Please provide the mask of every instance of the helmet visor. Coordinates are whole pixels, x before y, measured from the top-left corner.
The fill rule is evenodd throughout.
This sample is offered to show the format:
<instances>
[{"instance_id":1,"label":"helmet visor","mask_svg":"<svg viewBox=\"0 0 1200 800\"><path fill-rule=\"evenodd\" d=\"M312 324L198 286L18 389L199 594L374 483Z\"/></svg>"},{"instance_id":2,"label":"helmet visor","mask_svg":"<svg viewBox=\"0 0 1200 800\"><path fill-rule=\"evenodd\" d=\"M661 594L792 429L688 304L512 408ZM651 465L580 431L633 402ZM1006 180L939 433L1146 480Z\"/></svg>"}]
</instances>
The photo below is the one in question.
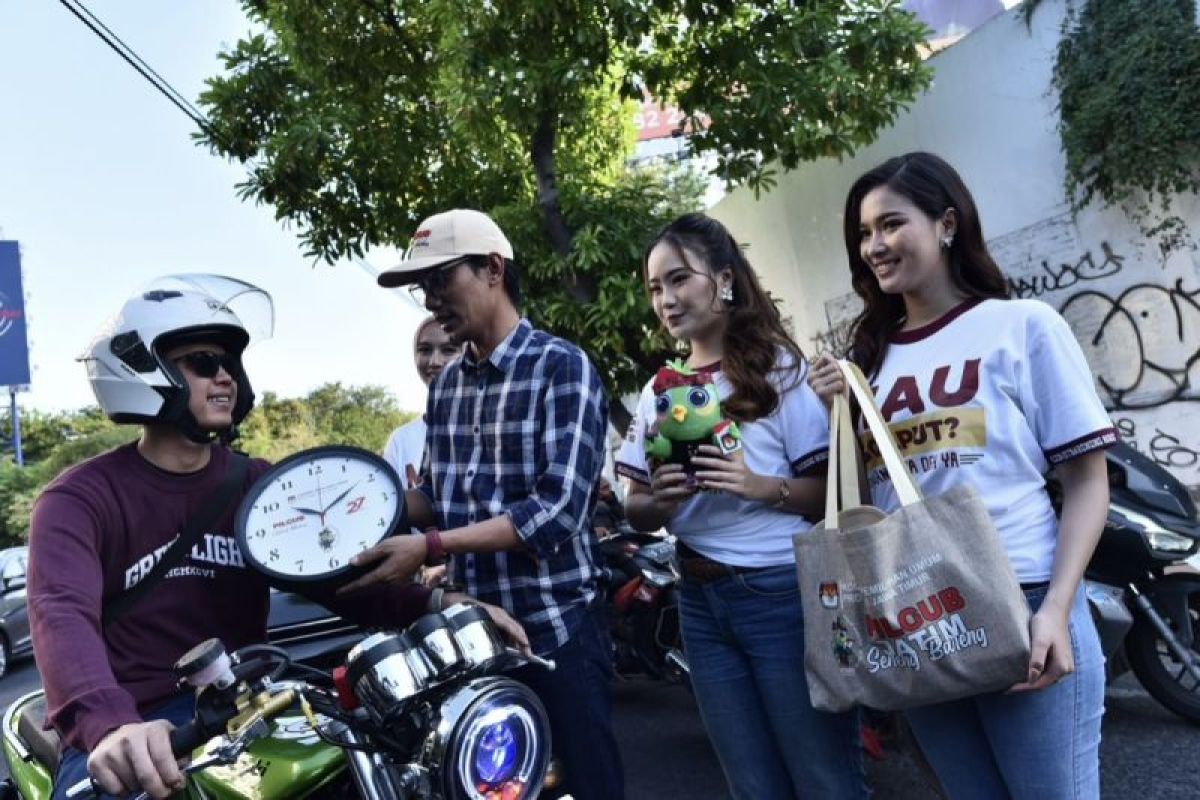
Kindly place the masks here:
<instances>
[{"instance_id":1,"label":"helmet visor","mask_svg":"<svg viewBox=\"0 0 1200 800\"><path fill-rule=\"evenodd\" d=\"M274 310L272 298L267 292L249 283L230 277L212 274L193 273L164 276L156 279L143 289L147 293L156 291L179 292L201 296L208 300L215 320L225 312L231 312L238 318L249 335L251 345L272 337L274 326Z\"/></svg>"}]
</instances>

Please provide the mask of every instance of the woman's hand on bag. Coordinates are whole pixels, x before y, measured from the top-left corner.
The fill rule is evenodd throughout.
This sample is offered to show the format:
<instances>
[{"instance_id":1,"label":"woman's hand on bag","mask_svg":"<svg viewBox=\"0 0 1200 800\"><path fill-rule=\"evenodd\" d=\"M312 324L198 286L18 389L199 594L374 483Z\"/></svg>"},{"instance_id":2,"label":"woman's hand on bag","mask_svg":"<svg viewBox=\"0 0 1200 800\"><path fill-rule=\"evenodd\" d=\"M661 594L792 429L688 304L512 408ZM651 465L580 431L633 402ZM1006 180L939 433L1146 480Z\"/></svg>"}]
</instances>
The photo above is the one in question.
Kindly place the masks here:
<instances>
[{"instance_id":1,"label":"woman's hand on bag","mask_svg":"<svg viewBox=\"0 0 1200 800\"><path fill-rule=\"evenodd\" d=\"M651 477L651 493L655 502L668 517L672 516L682 502L696 494L697 487L689 482L689 478L681 464L669 463L662 465L655 470Z\"/></svg>"},{"instance_id":2,"label":"woman's hand on bag","mask_svg":"<svg viewBox=\"0 0 1200 800\"><path fill-rule=\"evenodd\" d=\"M833 356L825 354L818 357L815 361L811 362L808 375L808 384L821 400L827 408L831 407L833 398L837 395L847 393L847 386L841 370Z\"/></svg>"},{"instance_id":3,"label":"woman's hand on bag","mask_svg":"<svg viewBox=\"0 0 1200 800\"><path fill-rule=\"evenodd\" d=\"M1037 691L1048 687L1075 670L1072 645L1068 624L1068 614L1044 606L1030 619L1031 653L1027 680L1012 687L1009 691L1014 692Z\"/></svg>"},{"instance_id":4,"label":"woman's hand on bag","mask_svg":"<svg viewBox=\"0 0 1200 800\"><path fill-rule=\"evenodd\" d=\"M711 445L703 445L698 448L698 455L692 457L692 463L699 468L695 474L702 489L727 492L743 499L754 500L773 499L774 483L748 469L744 459L744 451L739 450L725 456L718 447Z\"/></svg>"}]
</instances>

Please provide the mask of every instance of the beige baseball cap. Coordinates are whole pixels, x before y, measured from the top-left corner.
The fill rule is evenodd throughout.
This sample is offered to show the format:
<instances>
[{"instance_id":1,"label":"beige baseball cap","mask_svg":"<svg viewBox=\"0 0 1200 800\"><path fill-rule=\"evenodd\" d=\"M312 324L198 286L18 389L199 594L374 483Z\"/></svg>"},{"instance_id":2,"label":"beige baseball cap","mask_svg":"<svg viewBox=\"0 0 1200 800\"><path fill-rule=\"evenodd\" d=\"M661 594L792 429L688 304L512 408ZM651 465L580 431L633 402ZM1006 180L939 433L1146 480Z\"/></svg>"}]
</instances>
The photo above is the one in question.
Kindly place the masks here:
<instances>
[{"instance_id":1,"label":"beige baseball cap","mask_svg":"<svg viewBox=\"0 0 1200 800\"><path fill-rule=\"evenodd\" d=\"M489 216L476 210L456 209L432 215L421 222L412 238L408 249L399 264L381 273L377 279L378 285L389 288L415 282L428 270L469 255L487 255L494 252L509 260L514 258L511 244L499 227Z\"/></svg>"}]
</instances>

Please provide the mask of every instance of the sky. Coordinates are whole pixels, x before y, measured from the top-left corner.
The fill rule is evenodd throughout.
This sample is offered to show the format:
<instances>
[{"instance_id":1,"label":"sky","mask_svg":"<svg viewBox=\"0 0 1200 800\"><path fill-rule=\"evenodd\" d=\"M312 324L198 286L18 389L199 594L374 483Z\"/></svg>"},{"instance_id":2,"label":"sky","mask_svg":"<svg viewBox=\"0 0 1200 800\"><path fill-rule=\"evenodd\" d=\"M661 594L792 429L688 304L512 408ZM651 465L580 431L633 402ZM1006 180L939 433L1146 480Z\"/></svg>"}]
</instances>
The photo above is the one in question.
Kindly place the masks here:
<instances>
[{"instance_id":1,"label":"sky","mask_svg":"<svg viewBox=\"0 0 1200 800\"><path fill-rule=\"evenodd\" d=\"M31 390L18 396L22 408L53 412L95 404L79 356L99 327L133 294L159 275L210 271L239 278L267 290L275 300L274 338L251 347L244 358L257 393L299 396L326 382L382 385L394 394L402 409L423 410L425 392L412 364L411 343L416 324L424 314L399 290L381 290L368 271L353 263L315 264L304 256L296 234L274 219L272 208L238 200L235 188L246 172L191 142L192 123L59 3L49 0L0 2L0 238L21 242L32 367ZM251 30L235 0L87 0L86 6L194 104L206 77L219 73L218 53ZM368 253L369 265L382 270L396 261L395 252Z\"/></svg>"}]
</instances>

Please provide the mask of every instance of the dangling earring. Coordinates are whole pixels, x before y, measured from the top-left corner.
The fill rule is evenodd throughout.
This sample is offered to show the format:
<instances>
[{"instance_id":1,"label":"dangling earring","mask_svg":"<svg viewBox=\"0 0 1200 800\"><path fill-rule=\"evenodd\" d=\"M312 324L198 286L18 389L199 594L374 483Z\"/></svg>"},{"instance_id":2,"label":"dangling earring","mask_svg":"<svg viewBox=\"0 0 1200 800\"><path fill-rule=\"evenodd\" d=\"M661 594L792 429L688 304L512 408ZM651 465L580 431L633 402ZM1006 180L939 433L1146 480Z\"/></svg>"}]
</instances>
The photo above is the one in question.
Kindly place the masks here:
<instances>
[{"instance_id":1,"label":"dangling earring","mask_svg":"<svg viewBox=\"0 0 1200 800\"><path fill-rule=\"evenodd\" d=\"M943 249L950 249L953 241L953 234L948 234L941 238L941 245Z\"/></svg>"},{"instance_id":2,"label":"dangling earring","mask_svg":"<svg viewBox=\"0 0 1200 800\"><path fill-rule=\"evenodd\" d=\"M720 288L719 297L726 305L732 305L734 301L734 292L732 286L731 285Z\"/></svg>"}]
</instances>

